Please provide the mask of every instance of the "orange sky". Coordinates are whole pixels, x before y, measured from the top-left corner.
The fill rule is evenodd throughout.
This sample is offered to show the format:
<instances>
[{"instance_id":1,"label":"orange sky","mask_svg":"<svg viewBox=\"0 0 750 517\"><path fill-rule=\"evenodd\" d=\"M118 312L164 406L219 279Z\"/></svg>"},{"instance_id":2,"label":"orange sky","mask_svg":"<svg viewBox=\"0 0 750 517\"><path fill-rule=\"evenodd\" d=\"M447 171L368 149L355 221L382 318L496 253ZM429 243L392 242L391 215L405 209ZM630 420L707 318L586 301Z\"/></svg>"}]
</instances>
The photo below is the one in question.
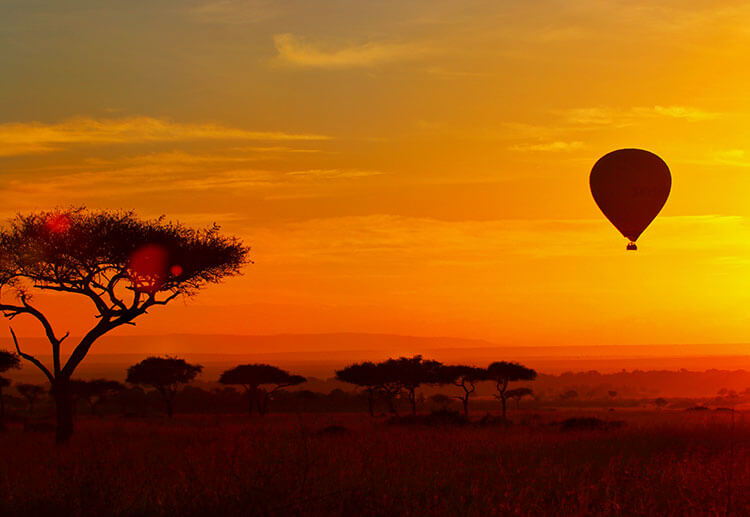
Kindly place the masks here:
<instances>
[{"instance_id":1,"label":"orange sky","mask_svg":"<svg viewBox=\"0 0 750 517\"><path fill-rule=\"evenodd\" d=\"M612 0L513 2L438 0L408 2L219 0L150 2L144 5L12 0L0 7L0 215L5 219L18 211L84 204L91 208L132 208L145 217L164 215L199 227L215 221L252 244L254 264L244 274L185 302L158 310L121 334L202 333L250 334L354 331L471 337L515 345L750 343L750 95L748 91L750 6L740 1L677 0L664 2ZM602 154L621 147L643 147L659 154L673 170L673 192L663 212L640 239L638 253L624 253L625 241L600 214L588 191L588 171ZM82 329L81 308L64 298L38 299L56 314L60 331ZM18 323L22 333L40 335L34 325Z\"/></svg>"}]
</instances>

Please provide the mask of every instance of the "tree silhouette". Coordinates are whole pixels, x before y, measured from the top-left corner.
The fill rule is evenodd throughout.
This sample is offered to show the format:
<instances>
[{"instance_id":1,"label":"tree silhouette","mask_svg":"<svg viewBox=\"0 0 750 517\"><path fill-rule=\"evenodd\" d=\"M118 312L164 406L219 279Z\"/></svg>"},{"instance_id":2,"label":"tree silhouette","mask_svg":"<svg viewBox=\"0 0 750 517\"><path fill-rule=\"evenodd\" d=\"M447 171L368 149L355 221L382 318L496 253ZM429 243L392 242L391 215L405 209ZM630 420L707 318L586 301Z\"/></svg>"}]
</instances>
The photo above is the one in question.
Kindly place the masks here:
<instances>
[{"instance_id":1,"label":"tree silhouette","mask_svg":"<svg viewBox=\"0 0 750 517\"><path fill-rule=\"evenodd\" d=\"M55 400L57 421L57 443L68 442L73 431L71 376L97 339L113 329L130 323L153 307L164 305L180 295L194 295L206 285L238 273L247 260L248 249L236 239L222 236L217 225L204 230L194 230L162 218L155 220L140 220L132 212L110 211L90 211L80 208L18 215L0 233L0 296L10 290L15 302L0 301L0 310L7 319L26 314L41 323L51 347L53 364L51 370L31 354L22 353L16 335L12 333L18 354L39 368L49 380ZM70 334L58 335L48 319L32 302L32 290L60 292L85 297L93 303L98 321L78 342L65 362L61 356L61 344Z\"/></svg>"},{"instance_id":2,"label":"tree silhouette","mask_svg":"<svg viewBox=\"0 0 750 517\"><path fill-rule=\"evenodd\" d=\"M162 396L164 400L168 417L172 418L174 410L174 401L180 386L193 380L202 370L202 366L188 363L183 359L171 357L150 357L128 368L126 382L133 384L149 386L157 390Z\"/></svg>"},{"instance_id":3,"label":"tree silhouette","mask_svg":"<svg viewBox=\"0 0 750 517\"><path fill-rule=\"evenodd\" d=\"M355 363L335 372L337 380L355 385L364 388L368 398L368 408L370 416L374 418L374 403L375 395L381 390L382 378L380 374L380 369L376 364L369 362Z\"/></svg>"},{"instance_id":4,"label":"tree silhouette","mask_svg":"<svg viewBox=\"0 0 750 517\"><path fill-rule=\"evenodd\" d=\"M293 375L288 372L277 367L265 364L245 364L225 371L220 375L219 382L226 385L241 385L245 389L248 400L248 415L252 417L253 405L257 406L260 416L266 415L268 398L281 389L306 382L304 377L297 375ZM274 385L270 392L260 388L264 385Z\"/></svg>"},{"instance_id":5,"label":"tree silhouette","mask_svg":"<svg viewBox=\"0 0 750 517\"><path fill-rule=\"evenodd\" d=\"M398 385L407 392L413 415L416 415L416 389L423 384L436 384L440 382L439 374L439 370L442 365L440 362L432 360L424 360L421 355L416 355L410 358L402 357L395 359L388 359L381 366L386 383L393 383Z\"/></svg>"},{"instance_id":6,"label":"tree silhouette","mask_svg":"<svg viewBox=\"0 0 750 517\"><path fill-rule=\"evenodd\" d=\"M574 389L570 389L560 394L560 399L563 400L571 400L576 399L579 397L579 393L575 390Z\"/></svg>"},{"instance_id":7,"label":"tree silhouette","mask_svg":"<svg viewBox=\"0 0 750 517\"><path fill-rule=\"evenodd\" d=\"M506 419L506 408L507 390L509 382L516 381L530 381L536 379L536 371L514 362L501 361L492 363L487 369L489 378L495 382L498 393L497 397L501 400L502 406L502 418Z\"/></svg>"},{"instance_id":8,"label":"tree silhouette","mask_svg":"<svg viewBox=\"0 0 750 517\"><path fill-rule=\"evenodd\" d=\"M530 388L523 387L507 390L505 397L515 399L517 407L517 409L520 409L520 400L525 396L530 396L534 393Z\"/></svg>"},{"instance_id":9,"label":"tree silhouette","mask_svg":"<svg viewBox=\"0 0 750 517\"><path fill-rule=\"evenodd\" d=\"M72 393L75 398L83 398L88 404L92 414L101 417L98 407L110 396L121 392L127 388L121 383L116 381L104 379L84 380L70 380Z\"/></svg>"},{"instance_id":10,"label":"tree silhouette","mask_svg":"<svg viewBox=\"0 0 750 517\"><path fill-rule=\"evenodd\" d=\"M11 369L15 369L20 368L20 360L18 356L10 351L0 350L0 374ZM5 423L5 412L4 401L2 393L2 388L9 387L11 383L10 379L0 376L0 431L5 431L6 428Z\"/></svg>"},{"instance_id":11,"label":"tree silhouette","mask_svg":"<svg viewBox=\"0 0 750 517\"><path fill-rule=\"evenodd\" d=\"M667 399L661 397L657 398L653 401L653 402L656 407L660 410L667 406L669 402L668 401Z\"/></svg>"},{"instance_id":12,"label":"tree silhouette","mask_svg":"<svg viewBox=\"0 0 750 517\"><path fill-rule=\"evenodd\" d=\"M463 389L463 394L454 398L461 400L463 407L464 414L468 419L469 413L469 398L474 393L476 388L475 383L490 379L487 369L477 367L461 365L447 365L442 367L438 371L438 375L441 384L452 384Z\"/></svg>"},{"instance_id":13,"label":"tree silhouette","mask_svg":"<svg viewBox=\"0 0 750 517\"><path fill-rule=\"evenodd\" d=\"M33 412L34 406L39 397L46 391L45 388L39 385L22 383L16 385L16 390L26 399L28 406L28 415L29 417L33 416Z\"/></svg>"}]
</instances>

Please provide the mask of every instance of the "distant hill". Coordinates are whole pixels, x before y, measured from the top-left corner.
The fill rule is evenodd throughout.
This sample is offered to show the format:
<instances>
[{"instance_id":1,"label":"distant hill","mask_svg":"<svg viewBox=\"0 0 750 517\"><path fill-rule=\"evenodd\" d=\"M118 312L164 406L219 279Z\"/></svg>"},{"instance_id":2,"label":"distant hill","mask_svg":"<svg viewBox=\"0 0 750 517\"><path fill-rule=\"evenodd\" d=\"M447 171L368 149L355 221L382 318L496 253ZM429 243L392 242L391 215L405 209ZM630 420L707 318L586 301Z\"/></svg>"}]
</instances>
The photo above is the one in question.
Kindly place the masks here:
<instances>
[{"instance_id":1,"label":"distant hill","mask_svg":"<svg viewBox=\"0 0 750 517\"><path fill-rule=\"evenodd\" d=\"M384 359L395 356L419 354L445 362L458 362L481 365L497 360L519 361L545 373L597 370L603 373L625 370L663 370L750 369L750 345L620 345L598 346L510 346L474 339L443 337L421 337L385 334L333 333L329 334L287 334L259 336L178 334L145 336L127 335L105 336L97 342L79 370L80 377L104 375L115 378L124 377L124 368L148 355L179 355L205 365L204 379L214 378L221 369L243 362L266 362L324 379L332 376L335 369L355 361ZM48 360L49 347L44 338L27 338L20 336L24 350L38 355L40 359ZM27 365L13 377L35 377L37 373L33 365ZM7 338L0 338L0 347L11 348L13 343ZM76 341L72 337L65 343L71 345Z\"/></svg>"}]
</instances>

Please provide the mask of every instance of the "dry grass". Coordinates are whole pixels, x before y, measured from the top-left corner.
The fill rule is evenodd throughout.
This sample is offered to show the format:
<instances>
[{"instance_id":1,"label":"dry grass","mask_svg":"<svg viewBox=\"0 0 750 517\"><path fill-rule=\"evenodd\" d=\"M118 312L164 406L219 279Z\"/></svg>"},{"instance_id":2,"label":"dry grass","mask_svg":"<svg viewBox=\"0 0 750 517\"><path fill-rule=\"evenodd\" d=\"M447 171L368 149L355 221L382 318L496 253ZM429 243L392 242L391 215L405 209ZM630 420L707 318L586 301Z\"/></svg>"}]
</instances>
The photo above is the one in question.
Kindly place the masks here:
<instances>
[{"instance_id":1,"label":"dry grass","mask_svg":"<svg viewBox=\"0 0 750 517\"><path fill-rule=\"evenodd\" d=\"M617 415L628 422L622 429L565 432L548 424L551 416L528 420L534 424L506 426L427 427L386 425L362 415L271 415L264 420L235 417L180 417L174 421L109 419L81 421L71 446L56 449L49 434L25 433L13 428L0 439L0 515L407 515L727 515L728 469L731 461L729 414L662 413ZM734 431L733 488L730 515L747 515L750 508L750 426L740 414ZM331 424L346 427L329 433L319 432ZM552 414L558 420L571 415Z\"/></svg>"}]
</instances>

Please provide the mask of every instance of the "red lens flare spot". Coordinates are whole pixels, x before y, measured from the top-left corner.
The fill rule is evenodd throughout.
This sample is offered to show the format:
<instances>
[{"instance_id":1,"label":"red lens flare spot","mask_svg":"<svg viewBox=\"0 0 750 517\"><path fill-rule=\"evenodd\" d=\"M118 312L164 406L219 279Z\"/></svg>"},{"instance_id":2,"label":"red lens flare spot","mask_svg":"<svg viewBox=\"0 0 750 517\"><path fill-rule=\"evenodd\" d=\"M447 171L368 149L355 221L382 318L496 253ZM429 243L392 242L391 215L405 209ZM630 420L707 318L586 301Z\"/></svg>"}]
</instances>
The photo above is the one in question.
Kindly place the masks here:
<instances>
[{"instance_id":1,"label":"red lens flare spot","mask_svg":"<svg viewBox=\"0 0 750 517\"><path fill-rule=\"evenodd\" d=\"M70 217L66 214L59 213L61 214L52 214L48 216L44 224L45 224L46 229L52 233L64 233L68 231L71 225L71 221Z\"/></svg>"},{"instance_id":2,"label":"red lens flare spot","mask_svg":"<svg viewBox=\"0 0 750 517\"><path fill-rule=\"evenodd\" d=\"M179 265L175 265L171 266L170 271L171 276L176 277L180 276L183 272L183 268Z\"/></svg>"},{"instance_id":3,"label":"red lens flare spot","mask_svg":"<svg viewBox=\"0 0 750 517\"><path fill-rule=\"evenodd\" d=\"M138 249L131 255L128 266L128 274L137 291L149 294L153 294L160 290L167 278L167 274L168 254L166 249L158 245L147 245Z\"/></svg>"}]
</instances>

